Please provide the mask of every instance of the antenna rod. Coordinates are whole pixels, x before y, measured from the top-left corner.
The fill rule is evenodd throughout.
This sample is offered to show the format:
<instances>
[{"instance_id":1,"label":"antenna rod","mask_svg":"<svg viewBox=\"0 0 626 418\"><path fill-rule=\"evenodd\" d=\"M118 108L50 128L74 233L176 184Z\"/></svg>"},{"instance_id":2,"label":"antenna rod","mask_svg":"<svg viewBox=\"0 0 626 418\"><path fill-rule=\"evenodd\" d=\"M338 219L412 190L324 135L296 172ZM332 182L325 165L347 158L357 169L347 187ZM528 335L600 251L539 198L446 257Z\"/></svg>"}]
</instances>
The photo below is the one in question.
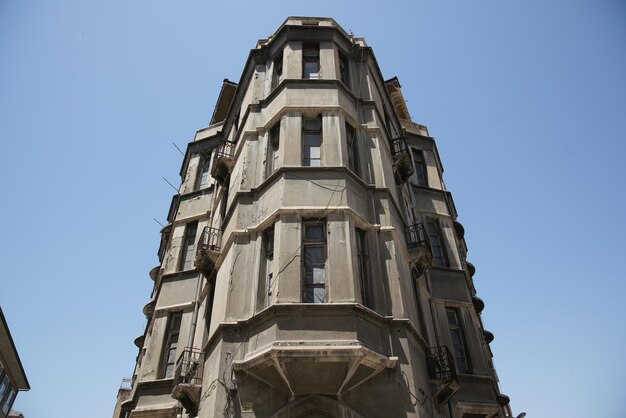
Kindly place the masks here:
<instances>
[{"instance_id":1,"label":"antenna rod","mask_svg":"<svg viewBox=\"0 0 626 418\"><path fill-rule=\"evenodd\" d=\"M172 142L173 145L181 154L182 155L184 156L185 155L182 151L176 144L177 143Z\"/></svg>"},{"instance_id":2,"label":"antenna rod","mask_svg":"<svg viewBox=\"0 0 626 418\"><path fill-rule=\"evenodd\" d=\"M163 180L166 182L178 193L178 189L164 177L163 176Z\"/></svg>"}]
</instances>

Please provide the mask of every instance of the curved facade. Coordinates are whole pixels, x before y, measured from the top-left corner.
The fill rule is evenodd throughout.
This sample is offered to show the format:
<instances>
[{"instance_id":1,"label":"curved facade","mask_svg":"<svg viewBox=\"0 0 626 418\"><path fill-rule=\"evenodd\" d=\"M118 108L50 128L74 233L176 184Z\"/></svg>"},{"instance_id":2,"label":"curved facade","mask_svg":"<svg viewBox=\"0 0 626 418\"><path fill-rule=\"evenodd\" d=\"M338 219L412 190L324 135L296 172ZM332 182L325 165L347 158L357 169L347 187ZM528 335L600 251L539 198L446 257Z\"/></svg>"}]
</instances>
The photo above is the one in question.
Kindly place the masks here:
<instances>
[{"instance_id":1,"label":"curved facade","mask_svg":"<svg viewBox=\"0 0 626 418\"><path fill-rule=\"evenodd\" d=\"M148 319L145 333L135 341L139 349L136 368L128 387L121 389L114 417L319 417L510 417L508 398L500 393L489 344L494 335L484 330L479 311L485 306L473 290L473 266L466 261L466 246L451 195L445 190L437 147L424 126L411 122L397 79L384 80L371 49L364 40L347 34L333 19L289 17L270 39L260 40L250 54L239 84L225 80L209 127L199 130L188 148L182 165L180 193L174 196L159 250L160 265L150 272L155 288L143 311Z\"/></svg>"}]
</instances>

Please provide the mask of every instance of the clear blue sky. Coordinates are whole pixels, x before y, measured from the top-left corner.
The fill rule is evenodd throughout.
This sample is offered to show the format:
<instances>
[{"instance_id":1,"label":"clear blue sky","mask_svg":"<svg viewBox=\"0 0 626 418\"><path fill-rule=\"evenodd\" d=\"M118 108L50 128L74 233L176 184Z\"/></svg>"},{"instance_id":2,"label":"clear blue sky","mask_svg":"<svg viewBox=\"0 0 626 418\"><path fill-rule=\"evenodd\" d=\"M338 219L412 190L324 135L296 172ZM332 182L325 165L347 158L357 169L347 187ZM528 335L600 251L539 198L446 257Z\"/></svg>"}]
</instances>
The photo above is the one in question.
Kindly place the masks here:
<instances>
[{"instance_id":1,"label":"clear blue sky","mask_svg":"<svg viewBox=\"0 0 626 418\"><path fill-rule=\"evenodd\" d=\"M492 345L503 391L510 395L515 413L526 411L529 418L626 417L626 323L624 319L625 269L619 260L625 258L626 54L626 3L620 0L574 1L485 1L343 2L337 1L295 2L121 1L33 1L3 0L0 4L0 216L4 238L0 243L0 300L33 390L19 395L15 407L29 418L110 418L121 378L131 375L137 350L132 340L142 333L145 322L141 309L152 290L148 272L156 263L160 227L152 218L164 223L173 190L161 178L165 177L177 185L181 156L171 142L183 147L210 119L222 79L239 80L245 59L257 39L271 34L288 15L332 15L345 29L364 36L375 52L385 77L399 76L414 121L426 124L438 142L448 188L453 193L470 251L469 258L476 266L475 284L486 305L482 319L496 337Z\"/></svg>"}]
</instances>

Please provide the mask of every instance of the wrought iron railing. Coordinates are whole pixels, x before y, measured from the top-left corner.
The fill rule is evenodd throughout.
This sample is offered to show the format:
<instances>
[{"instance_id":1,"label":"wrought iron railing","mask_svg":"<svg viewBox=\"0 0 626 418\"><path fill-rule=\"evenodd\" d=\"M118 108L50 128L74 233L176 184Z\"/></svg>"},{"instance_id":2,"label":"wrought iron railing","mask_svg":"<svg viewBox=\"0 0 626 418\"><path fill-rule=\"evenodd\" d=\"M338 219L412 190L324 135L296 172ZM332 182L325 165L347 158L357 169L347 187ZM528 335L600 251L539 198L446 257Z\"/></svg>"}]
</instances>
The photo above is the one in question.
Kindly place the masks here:
<instances>
[{"instance_id":1,"label":"wrought iron railing","mask_svg":"<svg viewBox=\"0 0 626 418\"><path fill-rule=\"evenodd\" d=\"M446 346L439 346L435 347L430 347L427 352L427 363L430 377L437 380L450 381L456 379L456 371L453 358L449 350Z\"/></svg>"},{"instance_id":2,"label":"wrought iron railing","mask_svg":"<svg viewBox=\"0 0 626 418\"><path fill-rule=\"evenodd\" d=\"M216 252L220 252L221 238L221 229L206 226L201 234L198 242L197 255L201 256L205 255L207 251Z\"/></svg>"},{"instance_id":3,"label":"wrought iron railing","mask_svg":"<svg viewBox=\"0 0 626 418\"><path fill-rule=\"evenodd\" d=\"M430 243L428 234L425 227L422 223L418 223L407 226L405 230L407 242L407 247L410 248L423 247L429 250L430 248Z\"/></svg>"},{"instance_id":4,"label":"wrought iron railing","mask_svg":"<svg viewBox=\"0 0 626 418\"><path fill-rule=\"evenodd\" d=\"M174 385L182 384L201 385L202 383L202 379L204 359L204 354L199 350L186 347L178 359L176 363L174 378Z\"/></svg>"},{"instance_id":5,"label":"wrought iron railing","mask_svg":"<svg viewBox=\"0 0 626 418\"><path fill-rule=\"evenodd\" d=\"M232 158L234 155L235 147L236 143L225 140L221 140L218 147L217 151L216 156L217 159L224 158Z\"/></svg>"},{"instance_id":6,"label":"wrought iron railing","mask_svg":"<svg viewBox=\"0 0 626 418\"><path fill-rule=\"evenodd\" d=\"M408 157L408 149L404 135L396 138L392 139L391 143L392 147L391 146L392 156L395 157L401 155L407 155Z\"/></svg>"}]
</instances>

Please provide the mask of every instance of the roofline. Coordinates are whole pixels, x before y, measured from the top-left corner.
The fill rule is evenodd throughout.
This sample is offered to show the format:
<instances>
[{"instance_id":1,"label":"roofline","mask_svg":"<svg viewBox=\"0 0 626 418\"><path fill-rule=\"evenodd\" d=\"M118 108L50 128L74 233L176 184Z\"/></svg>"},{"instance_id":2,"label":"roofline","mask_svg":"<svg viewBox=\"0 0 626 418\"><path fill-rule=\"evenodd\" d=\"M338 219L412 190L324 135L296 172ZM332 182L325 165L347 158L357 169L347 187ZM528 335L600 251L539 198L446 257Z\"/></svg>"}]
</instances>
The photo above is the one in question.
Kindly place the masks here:
<instances>
[{"instance_id":1,"label":"roofline","mask_svg":"<svg viewBox=\"0 0 626 418\"><path fill-rule=\"evenodd\" d=\"M19 388L17 389L21 391L26 390L30 390L31 388L29 383L21 361L18 352L16 348L11 334L3 312L0 306L0 317L2 325L6 331L10 344L19 366L25 383L26 383L27 388L23 389Z\"/></svg>"}]
</instances>

